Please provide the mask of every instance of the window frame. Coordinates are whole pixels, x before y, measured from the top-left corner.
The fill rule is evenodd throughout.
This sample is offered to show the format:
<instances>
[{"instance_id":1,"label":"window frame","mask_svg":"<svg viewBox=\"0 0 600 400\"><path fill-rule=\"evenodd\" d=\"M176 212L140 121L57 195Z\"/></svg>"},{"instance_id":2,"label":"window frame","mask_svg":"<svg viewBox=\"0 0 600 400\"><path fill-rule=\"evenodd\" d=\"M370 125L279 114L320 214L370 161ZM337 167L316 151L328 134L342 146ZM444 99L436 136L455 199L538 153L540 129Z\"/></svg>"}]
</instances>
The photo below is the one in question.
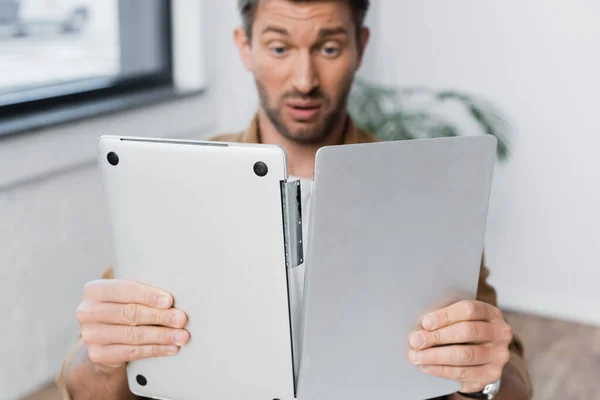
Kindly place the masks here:
<instances>
[{"instance_id":1,"label":"window frame","mask_svg":"<svg viewBox=\"0 0 600 400\"><path fill-rule=\"evenodd\" d=\"M95 78L76 80L31 90L32 97L23 101L0 105L0 138L37 130L60 124L103 115L112 112L120 111L188 95L193 93L179 93L176 89L174 59L174 36L172 22L174 11L173 0L159 0L160 29L164 33L160 37L158 45L160 49L162 68L157 72L111 78ZM36 91L56 92L56 94L36 98Z\"/></svg>"}]
</instances>

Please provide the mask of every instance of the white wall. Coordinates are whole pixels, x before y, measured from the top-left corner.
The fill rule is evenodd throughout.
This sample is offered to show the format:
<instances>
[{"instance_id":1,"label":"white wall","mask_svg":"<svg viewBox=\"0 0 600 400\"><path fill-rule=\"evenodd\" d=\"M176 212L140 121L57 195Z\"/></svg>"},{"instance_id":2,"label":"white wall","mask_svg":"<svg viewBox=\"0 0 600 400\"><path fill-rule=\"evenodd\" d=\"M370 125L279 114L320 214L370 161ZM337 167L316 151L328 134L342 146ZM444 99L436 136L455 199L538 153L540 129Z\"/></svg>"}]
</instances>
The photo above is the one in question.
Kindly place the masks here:
<instances>
[{"instance_id":1,"label":"white wall","mask_svg":"<svg viewBox=\"0 0 600 400\"><path fill-rule=\"evenodd\" d=\"M471 91L489 98L502 108L515 127L513 154L508 164L497 169L490 209L487 238L488 263L492 269L491 282L497 287L502 305L511 308L541 313L600 325L600 292L597 285L600 280L600 237L597 232L600 221L600 155L600 130L598 122L598 94L600 90L600 2L593 0L562 1L558 0L520 0L486 1L456 0L449 2L426 0L413 1L379 0L380 39L378 56L383 70L376 75L381 82L396 84L420 84Z\"/></svg>"}]
</instances>

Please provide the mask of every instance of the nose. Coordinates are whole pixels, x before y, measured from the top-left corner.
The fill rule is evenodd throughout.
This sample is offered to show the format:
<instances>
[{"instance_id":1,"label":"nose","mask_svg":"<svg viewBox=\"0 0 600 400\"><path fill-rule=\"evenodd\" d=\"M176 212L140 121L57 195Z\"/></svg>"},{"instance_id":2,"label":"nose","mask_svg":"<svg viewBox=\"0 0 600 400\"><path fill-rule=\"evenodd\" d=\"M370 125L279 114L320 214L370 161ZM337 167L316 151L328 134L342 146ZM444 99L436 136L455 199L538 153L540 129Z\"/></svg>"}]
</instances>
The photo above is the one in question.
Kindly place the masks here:
<instances>
[{"instance_id":1,"label":"nose","mask_svg":"<svg viewBox=\"0 0 600 400\"><path fill-rule=\"evenodd\" d=\"M304 51L299 54L296 65L294 67L294 71L293 84L296 90L304 94L308 94L319 85L318 74L311 56L310 51Z\"/></svg>"}]
</instances>

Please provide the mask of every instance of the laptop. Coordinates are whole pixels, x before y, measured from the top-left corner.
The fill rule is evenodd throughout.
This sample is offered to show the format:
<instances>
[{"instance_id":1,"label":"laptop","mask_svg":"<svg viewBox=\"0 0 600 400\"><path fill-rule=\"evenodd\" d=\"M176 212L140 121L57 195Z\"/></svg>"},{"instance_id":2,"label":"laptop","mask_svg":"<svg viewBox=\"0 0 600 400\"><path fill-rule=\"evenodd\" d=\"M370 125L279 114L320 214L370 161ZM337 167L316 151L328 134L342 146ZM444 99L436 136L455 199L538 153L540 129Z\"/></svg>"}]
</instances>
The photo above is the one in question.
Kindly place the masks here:
<instances>
[{"instance_id":1,"label":"laptop","mask_svg":"<svg viewBox=\"0 0 600 400\"><path fill-rule=\"evenodd\" d=\"M140 360L129 363L127 369L129 388L136 395L152 398L179 400L215 399L290 400L294 398L294 376L286 266L301 263L301 254L286 252L286 238L295 237L293 227L284 232L283 226L299 211L294 182L288 182L286 153L278 146L104 136L98 141L99 159L113 232L116 257L115 278L133 280L163 289L172 294L177 308L187 313L189 322L187 326L191 339L175 356ZM286 195L286 203L282 203L282 194Z\"/></svg>"},{"instance_id":2,"label":"laptop","mask_svg":"<svg viewBox=\"0 0 600 400\"><path fill-rule=\"evenodd\" d=\"M420 316L430 311L476 295L497 140L490 136L430 139L323 147L317 154L309 214L307 253L303 254L299 183L288 179L286 154L279 146L105 136L99 139L99 158L114 236L117 278L137 280L172 292L176 307L188 313L191 340L176 356L141 360L127 364L130 391L144 397L175 400L206 399L293 400L360 400L378 398L427 399L455 392L461 387L457 382L427 375L408 362L408 336L419 327ZM302 328L299 343L292 343L288 277L302 262L306 268ZM300 368L294 370L295 358Z\"/></svg>"},{"instance_id":3,"label":"laptop","mask_svg":"<svg viewBox=\"0 0 600 400\"><path fill-rule=\"evenodd\" d=\"M407 360L410 333L420 329L420 319L425 313L462 300L476 298L497 141L493 136L472 136L323 147L317 153L308 231L304 296L304 315L297 395L300 400L352 400L400 398L408 400L421 400L453 393L460 389L460 383L426 374Z\"/></svg>"}]
</instances>

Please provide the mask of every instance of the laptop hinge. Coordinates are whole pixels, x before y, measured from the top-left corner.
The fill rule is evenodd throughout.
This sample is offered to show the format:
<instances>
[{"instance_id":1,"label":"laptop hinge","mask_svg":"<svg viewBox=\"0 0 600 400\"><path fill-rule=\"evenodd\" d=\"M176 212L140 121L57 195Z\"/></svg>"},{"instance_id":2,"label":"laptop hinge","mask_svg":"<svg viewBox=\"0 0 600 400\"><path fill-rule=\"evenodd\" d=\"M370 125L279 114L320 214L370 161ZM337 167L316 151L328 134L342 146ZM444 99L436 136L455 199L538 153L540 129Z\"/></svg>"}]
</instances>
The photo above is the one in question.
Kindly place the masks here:
<instances>
[{"instance_id":1,"label":"laptop hinge","mask_svg":"<svg viewBox=\"0 0 600 400\"><path fill-rule=\"evenodd\" d=\"M289 182L281 181L281 194L283 217L283 224L285 248L285 260L287 268L293 268L303 263L302 223L301 196L301 191L300 180Z\"/></svg>"}]
</instances>

